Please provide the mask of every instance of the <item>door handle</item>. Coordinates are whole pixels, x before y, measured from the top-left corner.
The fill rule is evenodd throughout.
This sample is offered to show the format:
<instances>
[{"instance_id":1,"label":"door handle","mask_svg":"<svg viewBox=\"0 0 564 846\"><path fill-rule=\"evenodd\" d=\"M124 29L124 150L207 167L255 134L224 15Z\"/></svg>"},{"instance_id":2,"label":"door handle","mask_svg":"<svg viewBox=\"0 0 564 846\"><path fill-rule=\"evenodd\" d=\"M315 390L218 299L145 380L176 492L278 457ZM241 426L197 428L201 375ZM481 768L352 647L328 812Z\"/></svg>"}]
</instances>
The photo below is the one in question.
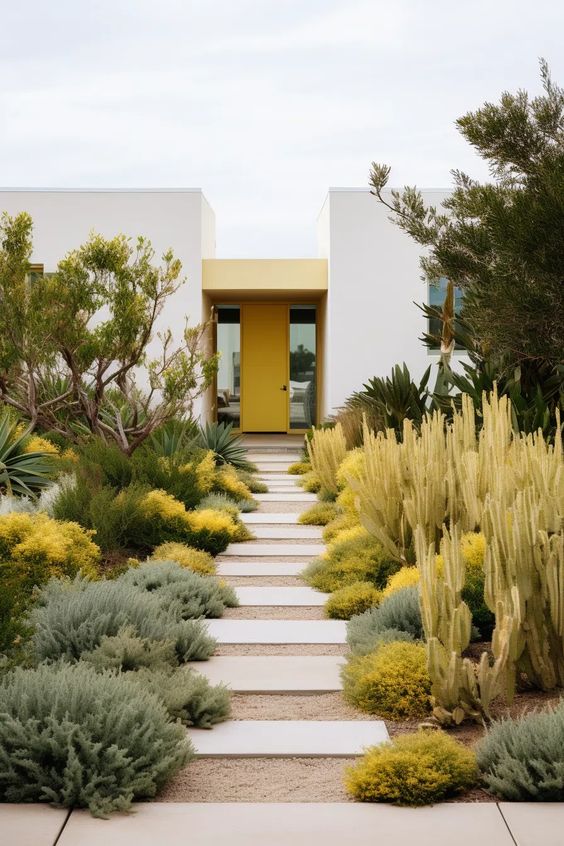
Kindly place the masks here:
<instances>
[{"instance_id":1,"label":"door handle","mask_svg":"<svg viewBox=\"0 0 564 846\"><path fill-rule=\"evenodd\" d=\"M280 390L285 391L287 391L288 390L287 385L283 385L280 389Z\"/></svg>"}]
</instances>

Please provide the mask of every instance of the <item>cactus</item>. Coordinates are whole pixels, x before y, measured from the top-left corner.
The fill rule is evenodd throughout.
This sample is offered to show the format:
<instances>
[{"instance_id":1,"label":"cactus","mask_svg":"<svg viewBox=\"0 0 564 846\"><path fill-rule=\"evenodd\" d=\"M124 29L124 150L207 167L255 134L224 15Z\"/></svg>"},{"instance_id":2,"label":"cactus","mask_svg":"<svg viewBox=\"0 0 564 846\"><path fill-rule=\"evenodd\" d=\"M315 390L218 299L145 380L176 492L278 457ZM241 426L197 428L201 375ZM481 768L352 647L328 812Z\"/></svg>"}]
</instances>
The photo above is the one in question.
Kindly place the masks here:
<instances>
[{"instance_id":1,"label":"cactus","mask_svg":"<svg viewBox=\"0 0 564 846\"><path fill-rule=\"evenodd\" d=\"M562 531L550 534L546 528L553 518L554 502L544 503L534 485L518 492L511 506L501 499L489 495L484 511L483 529L486 540L485 569L485 601L494 612L500 603L512 607L512 612L519 622L519 635L515 643L511 666L513 678L519 669L526 674L530 683L543 690L549 690L557 686L564 686L564 535Z\"/></svg>"},{"instance_id":2,"label":"cactus","mask_svg":"<svg viewBox=\"0 0 564 846\"><path fill-rule=\"evenodd\" d=\"M333 429L314 429L313 437L307 444L310 459L313 470L320 482L322 491L335 499L338 493L337 474L339 467L347 452L346 442L341 424L337 423Z\"/></svg>"},{"instance_id":3,"label":"cactus","mask_svg":"<svg viewBox=\"0 0 564 846\"><path fill-rule=\"evenodd\" d=\"M509 617L500 603L500 626L494 648L494 663L490 666L488 655L484 652L477 667L469 658L461 657L470 642L472 620L469 608L461 598L465 580L465 566L461 552L459 528L455 524L449 532L444 526L440 549L443 562L442 576L438 573L434 542L427 545L423 527L417 527L415 538L417 562L421 572L420 587L420 598L423 626L426 638L428 670L431 678L433 714L441 724L458 724L467 719L482 721L490 717L490 704L506 687L506 673L510 650L511 638L515 636L516 626L514 619Z\"/></svg>"}]
</instances>

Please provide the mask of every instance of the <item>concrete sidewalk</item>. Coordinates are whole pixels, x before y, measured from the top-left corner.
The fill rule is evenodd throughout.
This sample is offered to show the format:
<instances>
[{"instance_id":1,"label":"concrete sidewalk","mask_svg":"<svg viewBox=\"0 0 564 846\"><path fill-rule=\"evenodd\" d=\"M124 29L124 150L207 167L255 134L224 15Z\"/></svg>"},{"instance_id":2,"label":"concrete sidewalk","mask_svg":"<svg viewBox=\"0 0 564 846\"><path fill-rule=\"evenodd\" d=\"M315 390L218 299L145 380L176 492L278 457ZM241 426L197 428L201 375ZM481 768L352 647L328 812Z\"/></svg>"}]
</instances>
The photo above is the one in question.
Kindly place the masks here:
<instances>
[{"instance_id":1,"label":"concrete sidewalk","mask_svg":"<svg viewBox=\"0 0 564 846\"><path fill-rule=\"evenodd\" d=\"M564 826L564 803L449 803L423 808L400 808L384 805L345 803L256 804L252 803L137 803L131 815L117 814L106 820L93 819L87 811L69 812L39 805L0 805L1 846L156 846L216 846L221 842L232 846L312 846L344 846L352 841L358 846L469 846L562 846Z\"/></svg>"}]
</instances>

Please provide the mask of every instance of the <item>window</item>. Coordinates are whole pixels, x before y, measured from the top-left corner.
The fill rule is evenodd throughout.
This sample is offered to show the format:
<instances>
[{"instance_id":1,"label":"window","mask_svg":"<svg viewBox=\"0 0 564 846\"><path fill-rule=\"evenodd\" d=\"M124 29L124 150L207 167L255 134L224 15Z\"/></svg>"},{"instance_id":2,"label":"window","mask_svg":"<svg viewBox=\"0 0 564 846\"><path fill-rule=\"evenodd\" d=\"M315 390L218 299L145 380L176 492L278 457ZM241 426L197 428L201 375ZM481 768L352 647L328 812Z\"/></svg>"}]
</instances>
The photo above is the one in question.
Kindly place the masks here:
<instances>
[{"instance_id":1,"label":"window","mask_svg":"<svg viewBox=\"0 0 564 846\"><path fill-rule=\"evenodd\" d=\"M428 304L431 306L442 308L445 300L447 287L447 278L441 277L438 284L428 284ZM458 287L454 285L454 309L456 317L460 314L462 306L463 294L462 290ZM440 336L442 329L442 324L440 320L436 318L430 318L428 321L428 333ZM456 343L455 349L463 349L462 344ZM439 349L439 344L435 343L430 349Z\"/></svg>"},{"instance_id":2,"label":"window","mask_svg":"<svg viewBox=\"0 0 564 846\"><path fill-rule=\"evenodd\" d=\"M217 387L217 422L233 423L235 429L240 427L240 356L241 344L240 321L240 306L217 306L217 351L221 353L216 381Z\"/></svg>"},{"instance_id":3,"label":"window","mask_svg":"<svg viewBox=\"0 0 564 846\"><path fill-rule=\"evenodd\" d=\"M289 386L290 402L290 429L304 429L316 424L316 366L317 362L316 349L316 307L312 305L290 306L290 382Z\"/></svg>"},{"instance_id":4,"label":"window","mask_svg":"<svg viewBox=\"0 0 564 846\"><path fill-rule=\"evenodd\" d=\"M41 263L30 263L28 273L28 278L30 282L33 282L40 277L44 276L44 265Z\"/></svg>"}]
</instances>

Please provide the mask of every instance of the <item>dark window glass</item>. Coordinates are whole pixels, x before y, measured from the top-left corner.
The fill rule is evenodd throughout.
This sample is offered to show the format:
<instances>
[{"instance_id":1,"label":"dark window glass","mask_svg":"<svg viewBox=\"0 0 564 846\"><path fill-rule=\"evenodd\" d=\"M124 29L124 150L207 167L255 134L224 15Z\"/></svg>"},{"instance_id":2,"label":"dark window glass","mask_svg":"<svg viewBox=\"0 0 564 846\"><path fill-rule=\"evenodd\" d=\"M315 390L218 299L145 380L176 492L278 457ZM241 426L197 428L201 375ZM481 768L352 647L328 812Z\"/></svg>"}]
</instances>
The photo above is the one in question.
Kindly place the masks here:
<instances>
[{"instance_id":1,"label":"dark window glass","mask_svg":"<svg viewBox=\"0 0 564 846\"><path fill-rule=\"evenodd\" d=\"M316 306L290 306L290 369L289 399L290 405L290 429L304 429L316 424L316 369L317 365L316 354Z\"/></svg>"},{"instance_id":2,"label":"dark window glass","mask_svg":"<svg viewBox=\"0 0 564 846\"><path fill-rule=\"evenodd\" d=\"M432 306L442 307L446 296L447 284L447 279L442 276L437 284L429 284L428 289L428 304ZM428 319L428 330L429 334L440 336L442 328L442 324L440 320L435 318ZM459 287L454 286L454 303L455 315L459 315L462 307L463 293ZM455 349L463 349L462 344L456 343ZM439 349L439 344L435 343L432 348Z\"/></svg>"},{"instance_id":3,"label":"dark window glass","mask_svg":"<svg viewBox=\"0 0 564 846\"><path fill-rule=\"evenodd\" d=\"M235 428L240 428L240 351L241 347L240 328L240 306L218 306L217 311L217 351L221 353L216 381L217 387L217 422L233 423Z\"/></svg>"}]
</instances>

